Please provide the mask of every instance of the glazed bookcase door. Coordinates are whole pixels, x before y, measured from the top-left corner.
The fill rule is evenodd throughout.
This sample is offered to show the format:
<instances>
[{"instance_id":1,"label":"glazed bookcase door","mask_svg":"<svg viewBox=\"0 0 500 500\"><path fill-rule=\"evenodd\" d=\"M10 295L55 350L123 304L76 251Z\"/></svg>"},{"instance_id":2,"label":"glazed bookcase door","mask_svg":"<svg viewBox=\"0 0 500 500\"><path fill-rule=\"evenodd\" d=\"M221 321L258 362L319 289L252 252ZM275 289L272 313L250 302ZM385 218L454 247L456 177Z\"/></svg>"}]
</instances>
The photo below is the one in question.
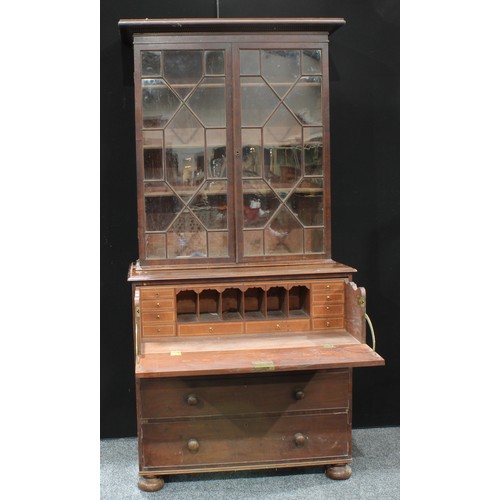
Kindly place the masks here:
<instances>
[{"instance_id":1,"label":"glazed bookcase door","mask_svg":"<svg viewBox=\"0 0 500 500\"><path fill-rule=\"evenodd\" d=\"M137 123L139 236L141 261L149 264L185 261L235 261L233 182L232 144L231 53L229 44L158 44L137 45L135 49L136 87L136 119Z\"/></svg>"},{"instance_id":2,"label":"glazed bookcase door","mask_svg":"<svg viewBox=\"0 0 500 500\"><path fill-rule=\"evenodd\" d=\"M251 44L236 44L233 48L236 116L235 125L235 149L240 152L235 161L237 226L240 230L238 257L240 261L326 258L330 257L329 153L327 44L309 43L292 44Z\"/></svg>"}]
</instances>

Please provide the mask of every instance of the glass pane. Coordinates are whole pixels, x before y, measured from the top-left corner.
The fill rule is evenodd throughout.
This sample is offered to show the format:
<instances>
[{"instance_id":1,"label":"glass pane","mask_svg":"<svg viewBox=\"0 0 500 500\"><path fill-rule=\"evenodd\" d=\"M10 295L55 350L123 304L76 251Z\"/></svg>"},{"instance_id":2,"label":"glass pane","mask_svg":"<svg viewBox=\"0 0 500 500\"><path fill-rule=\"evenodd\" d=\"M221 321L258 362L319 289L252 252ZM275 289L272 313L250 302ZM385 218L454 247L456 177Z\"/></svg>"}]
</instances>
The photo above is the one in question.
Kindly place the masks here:
<instances>
[{"instance_id":1,"label":"glass pane","mask_svg":"<svg viewBox=\"0 0 500 500\"><path fill-rule=\"evenodd\" d=\"M205 75L225 75L224 66L224 51L205 51Z\"/></svg>"},{"instance_id":2,"label":"glass pane","mask_svg":"<svg viewBox=\"0 0 500 500\"><path fill-rule=\"evenodd\" d=\"M305 253L324 253L324 229L305 229Z\"/></svg>"},{"instance_id":3,"label":"glass pane","mask_svg":"<svg viewBox=\"0 0 500 500\"><path fill-rule=\"evenodd\" d=\"M258 50L240 50L240 75L260 75L260 59Z\"/></svg>"},{"instance_id":4,"label":"glass pane","mask_svg":"<svg viewBox=\"0 0 500 500\"><path fill-rule=\"evenodd\" d=\"M226 121L225 92L225 78L205 78L190 97L187 102L193 111L204 125L210 127L225 127Z\"/></svg>"},{"instance_id":5,"label":"glass pane","mask_svg":"<svg viewBox=\"0 0 500 500\"><path fill-rule=\"evenodd\" d=\"M173 89L184 99L194 87L198 83L202 76L202 51L177 50L163 51L164 59L164 72L166 80L171 84Z\"/></svg>"},{"instance_id":6,"label":"glass pane","mask_svg":"<svg viewBox=\"0 0 500 500\"><path fill-rule=\"evenodd\" d=\"M262 164L261 129L242 129L242 173L243 177L262 177Z\"/></svg>"},{"instance_id":7,"label":"glass pane","mask_svg":"<svg viewBox=\"0 0 500 500\"><path fill-rule=\"evenodd\" d=\"M265 251L266 255L277 254L303 254L303 230L300 224L283 205L280 210L269 226L265 231Z\"/></svg>"},{"instance_id":8,"label":"glass pane","mask_svg":"<svg viewBox=\"0 0 500 500\"><path fill-rule=\"evenodd\" d=\"M179 99L165 83L162 79L142 79L142 96L143 104L142 108L143 116L143 128L157 128L164 127L177 109L180 103Z\"/></svg>"},{"instance_id":9,"label":"glass pane","mask_svg":"<svg viewBox=\"0 0 500 500\"><path fill-rule=\"evenodd\" d=\"M150 52L144 51L141 53L142 59L142 76L161 76L160 59L160 52Z\"/></svg>"},{"instance_id":10,"label":"glass pane","mask_svg":"<svg viewBox=\"0 0 500 500\"><path fill-rule=\"evenodd\" d=\"M292 85L300 76L300 51L296 50L273 50L269 51L262 51L262 74L266 80L270 83L274 89L282 98Z\"/></svg>"},{"instance_id":11,"label":"glass pane","mask_svg":"<svg viewBox=\"0 0 500 500\"><path fill-rule=\"evenodd\" d=\"M302 74L322 74L321 65L321 50L303 50L302 53Z\"/></svg>"},{"instance_id":12,"label":"glass pane","mask_svg":"<svg viewBox=\"0 0 500 500\"><path fill-rule=\"evenodd\" d=\"M244 231L244 256L262 256L264 253L263 243L264 239L263 230L251 230L247 231Z\"/></svg>"},{"instance_id":13,"label":"glass pane","mask_svg":"<svg viewBox=\"0 0 500 500\"><path fill-rule=\"evenodd\" d=\"M310 178L302 181L287 200L287 205L304 226L321 226L324 224L323 213L323 178Z\"/></svg>"},{"instance_id":14,"label":"glass pane","mask_svg":"<svg viewBox=\"0 0 500 500\"><path fill-rule=\"evenodd\" d=\"M166 234L162 233L160 234L146 234L146 259L162 259L166 258Z\"/></svg>"},{"instance_id":15,"label":"glass pane","mask_svg":"<svg viewBox=\"0 0 500 500\"><path fill-rule=\"evenodd\" d=\"M264 156L265 168L265 177L269 182L280 194L280 196L285 197L289 191L297 182L301 176L301 163L302 128L297 121L285 107L281 105L264 127L264 144L265 152Z\"/></svg>"},{"instance_id":16,"label":"glass pane","mask_svg":"<svg viewBox=\"0 0 500 500\"><path fill-rule=\"evenodd\" d=\"M189 110L184 106L165 129L166 167L167 181L172 185L183 199L188 200L196 189L197 186L203 181L205 176L204 169L204 160L205 144L204 129Z\"/></svg>"},{"instance_id":17,"label":"glass pane","mask_svg":"<svg viewBox=\"0 0 500 500\"><path fill-rule=\"evenodd\" d=\"M302 77L286 98L285 101L302 123L306 125L322 125L322 119L321 86L321 77Z\"/></svg>"},{"instance_id":18,"label":"glass pane","mask_svg":"<svg viewBox=\"0 0 500 500\"><path fill-rule=\"evenodd\" d=\"M163 131L143 131L143 147L144 169L144 180L159 180L163 179L163 167L162 163L163 153Z\"/></svg>"},{"instance_id":19,"label":"glass pane","mask_svg":"<svg viewBox=\"0 0 500 500\"><path fill-rule=\"evenodd\" d=\"M270 218L274 213L280 204L280 200L268 184L261 180L244 180L243 185L244 221L244 228L264 227Z\"/></svg>"},{"instance_id":20,"label":"glass pane","mask_svg":"<svg viewBox=\"0 0 500 500\"><path fill-rule=\"evenodd\" d=\"M266 83L259 77L241 77L241 100L242 126L247 127L263 125L279 102L279 100Z\"/></svg>"},{"instance_id":21,"label":"glass pane","mask_svg":"<svg viewBox=\"0 0 500 500\"><path fill-rule=\"evenodd\" d=\"M209 257L228 257L228 233L224 231L225 232L208 232L208 239Z\"/></svg>"},{"instance_id":22,"label":"glass pane","mask_svg":"<svg viewBox=\"0 0 500 500\"><path fill-rule=\"evenodd\" d=\"M145 196L146 227L146 231L165 231L176 216L181 210L183 206L182 202L174 194L166 185L161 192L152 193Z\"/></svg>"},{"instance_id":23,"label":"glass pane","mask_svg":"<svg viewBox=\"0 0 500 500\"><path fill-rule=\"evenodd\" d=\"M192 211L207 229L227 229L227 182L223 181L207 181L189 205Z\"/></svg>"},{"instance_id":24,"label":"glass pane","mask_svg":"<svg viewBox=\"0 0 500 500\"><path fill-rule=\"evenodd\" d=\"M199 258L206 257L207 253L207 243L206 232L200 222L186 209L176 220L167 234L167 252L168 258L177 258L184 257Z\"/></svg>"},{"instance_id":25,"label":"glass pane","mask_svg":"<svg viewBox=\"0 0 500 500\"><path fill-rule=\"evenodd\" d=\"M214 178L223 178L227 177L226 146L226 129L208 129L206 132L207 150L208 172L208 176Z\"/></svg>"},{"instance_id":26,"label":"glass pane","mask_svg":"<svg viewBox=\"0 0 500 500\"><path fill-rule=\"evenodd\" d=\"M321 127L304 127L304 151L305 171L305 175L323 175L323 131Z\"/></svg>"}]
</instances>

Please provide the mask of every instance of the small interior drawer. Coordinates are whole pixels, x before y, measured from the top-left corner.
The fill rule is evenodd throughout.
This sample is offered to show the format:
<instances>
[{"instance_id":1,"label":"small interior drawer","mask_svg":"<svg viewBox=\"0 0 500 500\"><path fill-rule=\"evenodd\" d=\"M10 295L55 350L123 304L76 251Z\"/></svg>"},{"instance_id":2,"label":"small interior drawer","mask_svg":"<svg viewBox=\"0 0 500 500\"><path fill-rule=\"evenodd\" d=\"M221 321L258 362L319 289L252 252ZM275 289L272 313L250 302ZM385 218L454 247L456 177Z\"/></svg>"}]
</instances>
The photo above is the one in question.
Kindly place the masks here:
<instances>
[{"instance_id":1,"label":"small interior drawer","mask_svg":"<svg viewBox=\"0 0 500 500\"><path fill-rule=\"evenodd\" d=\"M313 292L322 293L342 293L344 289L344 280L338 280L336 281L326 281L324 282L316 281L312 284L312 288Z\"/></svg>"},{"instance_id":2,"label":"small interior drawer","mask_svg":"<svg viewBox=\"0 0 500 500\"><path fill-rule=\"evenodd\" d=\"M343 316L344 312L344 305L332 304L326 304L324 305L313 305L312 309L313 313L313 318L318 317L338 317Z\"/></svg>"},{"instance_id":3,"label":"small interior drawer","mask_svg":"<svg viewBox=\"0 0 500 500\"><path fill-rule=\"evenodd\" d=\"M158 310L160 311L142 311L142 320L143 324L150 323L164 323L173 322L175 319L175 315L174 311L164 311Z\"/></svg>"},{"instance_id":4,"label":"small interior drawer","mask_svg":"<svg viewBox=\"0 0 500 500\"><path fill-rule=\"evenodd\" d=\"M160 323L156 325L149 325L143 326L142 333L143 337L166 336L175 336L175 324L162 324Z\"/></svg>"},{"instance_id":5,"label":"small interior drawer","mask_svg":"<svg viewBox=\"0 0 500 500\"><path fill-rule=\"evenodd\" d=\"M156 299L154 300L141 300L141 308L144 310L160 311L163 310L173 310L174 306L174 299Z\"/></svg>"},{"instance_id":6,"label":"small interior drawer","mask_svg":"<svg viewBox=\"0 0 500 500\"><path fill-rule=\"evenodd\" d=\"M160 299L172 299L173 301L174 295L174 289L166 287L140 287L140 295L141 299L149 300Z\"/></svg>"},{"instance_id":7,"label":"small interior drawer","mask_svg":"<svg viewBox=\"0 0 500 500\"><path fill-rule=\"evenodd\" d=\"M313 330L322 330L333 329L344 328L344 317L338 318L320 318L312 320L312 326Z\"/></svg>"}]
</instances>

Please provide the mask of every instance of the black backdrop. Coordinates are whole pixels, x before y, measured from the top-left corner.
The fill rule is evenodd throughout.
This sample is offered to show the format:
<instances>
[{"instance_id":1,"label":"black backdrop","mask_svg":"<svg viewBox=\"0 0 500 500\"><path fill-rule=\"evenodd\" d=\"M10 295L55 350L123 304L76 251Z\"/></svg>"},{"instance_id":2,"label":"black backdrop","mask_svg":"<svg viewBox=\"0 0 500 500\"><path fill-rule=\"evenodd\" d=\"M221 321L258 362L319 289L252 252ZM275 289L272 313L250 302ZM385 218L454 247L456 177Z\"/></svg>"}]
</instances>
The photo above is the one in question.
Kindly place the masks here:
<instances>
[{"instance_id":1,"label":"black backdrop","mask_svg":"<svg viewBox=\"0 0 500 500\"><path fill-rule=\"evenodd\" d=\"M332 153L332 207L333 259L359 269L354 281L367 289L367 309L377 333L377 351L386 359L386 367L354 369L353 427L399 425L399 0L252 0L220 0L220 17L344 17L348 23L331 37L330 62ZM120 18L171 18L216 17L216 0L155 1L151 0L106 0L101 3L101 373L101 437L136 436L131 290L126 278L129 264L138 257L135 169L132 48L122 44L117 24Z\"/></svg>"}]
</instances>

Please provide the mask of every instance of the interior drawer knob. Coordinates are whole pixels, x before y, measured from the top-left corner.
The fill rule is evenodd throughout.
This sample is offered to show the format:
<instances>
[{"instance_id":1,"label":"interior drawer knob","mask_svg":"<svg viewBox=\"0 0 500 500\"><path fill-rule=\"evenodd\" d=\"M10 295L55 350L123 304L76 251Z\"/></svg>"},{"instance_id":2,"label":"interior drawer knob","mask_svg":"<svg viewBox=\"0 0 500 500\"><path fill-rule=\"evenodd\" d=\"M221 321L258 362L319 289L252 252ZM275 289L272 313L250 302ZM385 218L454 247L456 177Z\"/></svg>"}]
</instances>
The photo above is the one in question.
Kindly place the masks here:
<instances>
[{"instance_id":1,"label":"interior drawer knob","mask_svg":"<svg viewBox=\"0 0 500 500\"><path fill-rule=\"evenodd\" d=\"M214 332L214 328L213 327L209 327L208 330L209 333L213 333Z\"/></svg>"},{"instance_id":2,"label":"interior drawer knob","mask_svg":"<svg viewBox=\"0 0 500 500\"><path fill-rule=\"evenodd\" d=\"M157 309L158 308L160 308L160 304L158 301L156 304Z\"/></svg>"},{"instance_id":3,"label":"interior drawer knob","mask_svg":"<svg viewBox=\"0 0 500 500\"><path fill-rule=\"evenodd\" d=\"M294 436L294 440L296 445L300 447L300 446L304 446L306 442L306 437L301 433L296 433Z\"/></svg>"},{"instance_id":4,"label":"interior drawer knob","mask_svg":"<svg viewBox=\"0 0 500 500\"><path fill-rule=\"evenodd\" d=\"M194 394L191 394L187 396L186 400L188 405L193 406L197 405L199 402L199 401L198 397Z\"/></svg>"},{"instance_id":5,"label":"interior drawer knob","mask_svg":"<svg viewBox=\"0 0 500 500\"><path fill-rule=\"evenodd\" d=\"M190 438L187 444L189 450L193 452L194 452L198 451L200 446L198 441L196 439L192 438L191 440Z\"/></svg>"},{"instance_id":6,"label":"interior drawer knob","mask_svg":"<svg viewBox=\"0 0 500 500\"><path fill-rule=\"evenodd\" d=\"M301 389L297 389L294 393L295 399L300 400L304 399L305 398L305 394L303 390Z\"/></svg>"}]
</instances>

